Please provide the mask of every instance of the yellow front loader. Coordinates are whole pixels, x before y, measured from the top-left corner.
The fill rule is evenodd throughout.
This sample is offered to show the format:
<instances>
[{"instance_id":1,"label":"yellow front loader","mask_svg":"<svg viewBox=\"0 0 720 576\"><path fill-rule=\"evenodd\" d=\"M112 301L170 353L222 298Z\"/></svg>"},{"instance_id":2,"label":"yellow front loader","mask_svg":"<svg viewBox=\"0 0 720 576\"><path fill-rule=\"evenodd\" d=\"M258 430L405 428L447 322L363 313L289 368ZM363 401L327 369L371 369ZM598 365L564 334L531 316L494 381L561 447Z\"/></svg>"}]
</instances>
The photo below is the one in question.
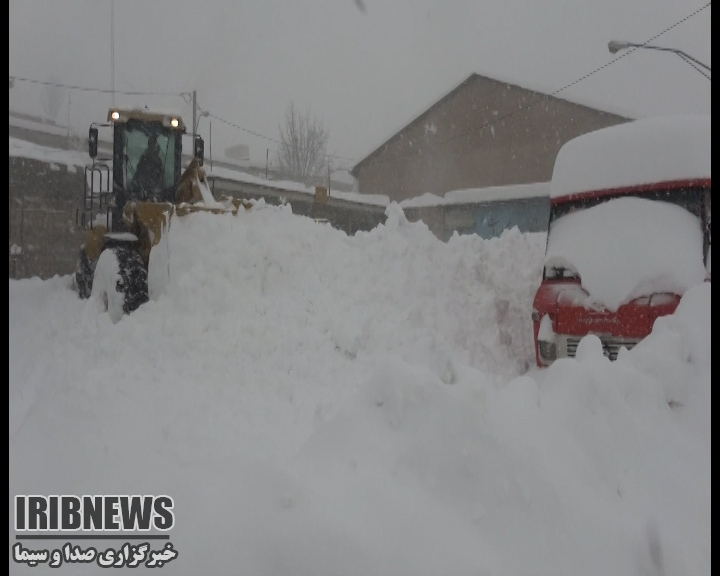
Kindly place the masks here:
<instances>
[{"instance_id":1,"label":"yellow front loader","mask_svg":"<svg viewBox=\"0 0 720 576\"><path fill-rule=\"evenodd\" d=\"M167 242L166 235L173 218L199 211L237 214L238 208L249 209L250 203L237 199L214 199L210 190L203 167L203 140L198 136L193 143L193 158L185 170L181 170L182 156L182 137L186 130L184 122L179 116L140 109L113 108L108 112L107 124L92 124L89 133L89 154L93 162L85 167L85 186L82 205L76 213L77 224L84 230L85 238L78 257L74 286L81 298L95 298L110 314L114 323L149 300L153 289L147 280L152 251ZM98 127L112 128L112 157L104 158L98 156Z\"/></svg>"}]
</instances>

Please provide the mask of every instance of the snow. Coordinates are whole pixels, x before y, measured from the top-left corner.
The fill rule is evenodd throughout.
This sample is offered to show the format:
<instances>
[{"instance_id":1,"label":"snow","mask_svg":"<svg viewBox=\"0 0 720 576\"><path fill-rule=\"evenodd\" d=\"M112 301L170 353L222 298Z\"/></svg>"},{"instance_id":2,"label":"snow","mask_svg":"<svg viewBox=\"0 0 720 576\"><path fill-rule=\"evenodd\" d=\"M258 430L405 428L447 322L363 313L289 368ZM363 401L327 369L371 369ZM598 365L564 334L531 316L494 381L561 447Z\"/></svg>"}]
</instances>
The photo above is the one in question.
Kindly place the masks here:
<instances>
[{"instance_id":1,"label":"snow","mask_svg":"<svg viewBox=\"0 0 720 576\"><path fill-rule=\"evenodd\" d=\"M677 115L646 118L590 132L567 142L558 153L553 171L550 197L555 198L572 194L659 182L692 179L711 179L711 116Z\"/></svg>"},{"instance_id":2,"label":"snow","mask_svg":"<svg viewBox=\"0 0 720 576\"><path fill-rule=\"evenodd\" d=\"M175 117L179 119L183 119L183 106L171 106L165 105L160 107L153 103L147 103L142 105L112 106L108 109L110 110L117 111L122 114L145 113L150 113L164 116Z\"/></svg>"},{"instance_id":3,"label":"snow","mask_svg":"<svg viewBox=\"0 0 720 576\"><path fill-rule=\"evenodd\" d=\"M547 267L563 267L579 274L583 286L594 302L614 312L621 305L639 296L666 292L680 294L705 279L705 266L703 262L703 233L699 219L684 208L669 203L633 197L621 197L563 216L551 224L545 261Z\"/></svg>"},{"instance_id":4,"label":"snow","mask_svg":"<svg viewBox=\"0 0 720 576\"><path fill-rule=\"evenodd\" d=\"M92 301L80 301L70 287L70 277L9 281L9 494L168 494L174 498L176 525L170 536L179 557L163 567L163 574L343 575L364 574L420 575L451 574L703 575L711 572L711 335L709 282L688 289L674 315L657 320L651 335L611 364L591 336L581 341L577 358L560 359L544 370L533 369L531 303L542 274L545 235L510 230L491 240L456 235L443 244L421 223L408 223L397 203L388 206L386 224L350 237L333 228L262 203L236 216L199 213L173 219L167 237L170 276L161 294L116 324ZM76 572L104 574L95 563ZM30 573L10 560L10 574Z\"/></svg>"},{"instance_id":5,"label":"snow","mask_svg":"<svg viewBox=\"0 0 720 576\"><path fill-rule=\"evenodd\" d=\"M32 130L37 130L42 132L66 137L68 134L68 130L66 126L60 126L52 122L35 121L10 114L9 117L9 125L14 127Z\"/></svg>"},{"instance_id":6,"label":"snow","mask_svg":"<svg viewBox=\"0 0 720 576\"><path fill-rule=\"evenodd\" d=\"M124 232L125 233L115 232L113 233L105 233L105 237L113 239L118 241L133 242L139 240L135 234ZM96 218L94 221L96 224L101 222L100 226L101 225L106 225L107 218L102 219Z\"/></svg>"},{"instance_id":7,"label":"snow","mask_svg":"<svg viewBox=\"0 0 720 576\"><path fill-rule=\"evenodd\" d=\"M254 176L250 174L221 167L213 167L213 169L207 171L207 175L234 181L244 182L252 184L313 195L315 194L315 187L306 185L298 182L281 180L270 180ZM382 206L389 206L389 199L386 195L365 194L354 192L337 191L331 189L330 194L331 197L351 202Z\"/></svg>"},{"instance_id":8,"label":"snow","mask_svg":"<svg viewBox=\"0 0 720 576\"><path fill-rule=\"evenodd\" d=\"M551 343L556 343L556 335L553 330L552 325L552 320L550 316L546 314L541 319L539 328L538 333L538 340Z\"/></svg>"},{"instance_id":9,"label":"snow","mask_svg":"<svg viewBox=\"0 0 720 576\"><path fill-rule=\"evenodd\" d=\"M9 137L9 157L20 157L32 159L50 163L61 164L73 169L76 166L84 166L90 163L91 160L87 153L75 150L65 150L39 145L17 138Z\"/></svg>"},{"instance_id":10,"label":"snow","mask_svg":"<svg viewBox=\"0 0 720 576\"><path fill-rule=\"evenodd\" d=\"M356 185L357 181L354 176L352 176L348 170L341 169L331 171L331 180L333 181L351 185Z\"/></svg>"},{"instance_id":11,"label":"snow","mask_svg":"<svg viewBox=\"0 0 720 576\"><path fill-rule=\"evenodd\" d=\"M202 200L202 204L210 208L222 208L223 204L219 202L214 199L213 194L206 179L201 180L196 176L194 182L198 189L201 195Z\"/></svg>"},{"instance_id":12,"label":"snow","mask_svg":"<svg viewBox=\"0 0 720 576\"><path fill-rule=\"evenodd\" d=\"M100 255L95 268L94 277L91 296L91 300L95 302L98 311L101 312L107 310L108 316L113 323L118 323L123 317L124 295L112 289L119 282L121 282L120 269L118 258L112 250L105 250Z\"/></svg>"}]
</instances>

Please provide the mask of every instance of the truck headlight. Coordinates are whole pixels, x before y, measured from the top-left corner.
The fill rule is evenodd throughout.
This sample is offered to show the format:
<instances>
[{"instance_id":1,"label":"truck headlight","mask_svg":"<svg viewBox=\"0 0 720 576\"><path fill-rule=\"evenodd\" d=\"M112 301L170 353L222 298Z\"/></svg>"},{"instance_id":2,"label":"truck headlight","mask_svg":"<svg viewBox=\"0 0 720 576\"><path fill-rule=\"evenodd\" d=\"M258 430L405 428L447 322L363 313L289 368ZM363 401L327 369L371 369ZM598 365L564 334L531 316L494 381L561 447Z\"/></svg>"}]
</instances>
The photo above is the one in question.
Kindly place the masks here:
<instances>
[{"instance_id":1,"label":"truck headlight","mask_svg":"<svg viewBox=\"0 0 720 576\"><path fill-rule=\"evenodd\" d=\"M557 356L557 349L555 343L541 340L538 340L538 350L540 358L546 363L549 363L555 360Z\"/></svg>"}]
</instances>

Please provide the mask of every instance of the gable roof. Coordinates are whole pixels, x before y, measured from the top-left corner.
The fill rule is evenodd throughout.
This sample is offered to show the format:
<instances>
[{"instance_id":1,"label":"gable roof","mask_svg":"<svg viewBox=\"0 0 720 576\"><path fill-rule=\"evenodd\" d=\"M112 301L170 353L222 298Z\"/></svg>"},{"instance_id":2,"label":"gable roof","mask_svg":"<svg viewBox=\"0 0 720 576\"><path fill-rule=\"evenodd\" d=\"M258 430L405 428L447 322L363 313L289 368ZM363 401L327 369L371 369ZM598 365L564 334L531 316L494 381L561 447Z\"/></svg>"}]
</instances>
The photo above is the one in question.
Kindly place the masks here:
<instances>
[{"instance_id":1,"label":"gable roof","mask_svg":"<svg viewBox=\"0 0 720 576\"><path fill-rule=\"evenodd\" d=\"M528 93L532 93L547 99L561 100L577 106L602 113L611 115L629 120L615 113L585 105L520 86L511 82L501 80L487 77L473 72L471 75L416 117L388 138L357 163L350 171L350 174L357 178L357 170L371 159L377 155L391 142L397 138L410 127L422 120L438 107L449 100L456 94L461 91L469 85L479 80L490 82L501 85Z\"/></svg>"}]
</instances>

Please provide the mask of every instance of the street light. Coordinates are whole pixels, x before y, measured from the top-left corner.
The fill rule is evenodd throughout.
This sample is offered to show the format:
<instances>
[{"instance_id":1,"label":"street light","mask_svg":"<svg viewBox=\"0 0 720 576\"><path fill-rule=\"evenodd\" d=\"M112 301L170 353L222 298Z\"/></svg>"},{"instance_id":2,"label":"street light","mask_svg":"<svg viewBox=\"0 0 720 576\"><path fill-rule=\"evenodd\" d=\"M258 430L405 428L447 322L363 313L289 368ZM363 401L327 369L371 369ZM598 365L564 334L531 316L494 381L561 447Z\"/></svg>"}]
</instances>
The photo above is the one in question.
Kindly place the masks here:
<instances>
[{"instance_id":1,"label":"street light","mask_svg":"<svg viewBox=\"0 0 720 576\"><path fill-rule=\"evenodd\" d=\"M689 64L704 76L709 79L711 78L697 66L699 66L705 69L708 73L711 72L711 68L682 51L677 49L656 46L645 44L639 44L622 41L613 40L608 43L608 48L611 54L614 54L621 50L629 48L636 48L649 49L661 51L672 52L676 54L682 59Z\"/></svg>"}]
</instances>

